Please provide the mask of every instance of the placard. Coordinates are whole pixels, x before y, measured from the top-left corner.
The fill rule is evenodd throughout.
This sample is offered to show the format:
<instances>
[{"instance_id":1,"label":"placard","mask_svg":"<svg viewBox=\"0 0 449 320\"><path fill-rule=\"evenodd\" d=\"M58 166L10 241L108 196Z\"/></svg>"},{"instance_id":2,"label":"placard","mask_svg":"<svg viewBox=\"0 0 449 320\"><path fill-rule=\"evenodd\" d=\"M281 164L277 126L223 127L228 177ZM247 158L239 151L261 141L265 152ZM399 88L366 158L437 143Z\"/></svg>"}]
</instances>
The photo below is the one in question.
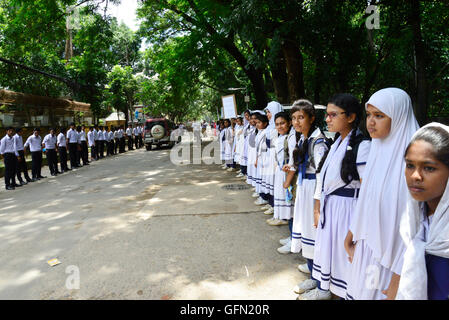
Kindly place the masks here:
<instances>
[{"instance_id":1,"label":"placard","mask_svg":"<svg viewBox=\"0 0 449 320\"><path fill-rule=\"evenodd\" d=\"M222 99L223 109L224 113L224 117L225 119L236 118L237 113L237 109L235 95L230 95L228 96L223 96Z\"/></svg>"}]
</instances>

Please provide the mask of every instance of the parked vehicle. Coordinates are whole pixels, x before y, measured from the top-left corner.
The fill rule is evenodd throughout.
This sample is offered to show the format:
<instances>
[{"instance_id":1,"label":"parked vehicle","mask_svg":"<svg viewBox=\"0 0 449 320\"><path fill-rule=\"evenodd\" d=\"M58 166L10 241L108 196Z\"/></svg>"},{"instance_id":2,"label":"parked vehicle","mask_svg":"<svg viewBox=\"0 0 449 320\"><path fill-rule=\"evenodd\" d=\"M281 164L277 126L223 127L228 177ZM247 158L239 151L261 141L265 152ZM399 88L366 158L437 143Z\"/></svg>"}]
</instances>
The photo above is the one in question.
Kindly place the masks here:
<instances>
[{"instance_id":1,"label":"parked vehicle","mask_svg":"<svg viewBox=\"0 0 449 320\"><path fill-rule=\"evenodd\" d=\"M181 136L173 135L172 133L176 128L175 124L171 121L167 119L163 118L151 118L146 120L145 125L145 130L144 141L147 151L152 150L153 145L160 147L163 145L167 145L172 148L177 142L180 142Z\"/></svg>"}]
</instances>

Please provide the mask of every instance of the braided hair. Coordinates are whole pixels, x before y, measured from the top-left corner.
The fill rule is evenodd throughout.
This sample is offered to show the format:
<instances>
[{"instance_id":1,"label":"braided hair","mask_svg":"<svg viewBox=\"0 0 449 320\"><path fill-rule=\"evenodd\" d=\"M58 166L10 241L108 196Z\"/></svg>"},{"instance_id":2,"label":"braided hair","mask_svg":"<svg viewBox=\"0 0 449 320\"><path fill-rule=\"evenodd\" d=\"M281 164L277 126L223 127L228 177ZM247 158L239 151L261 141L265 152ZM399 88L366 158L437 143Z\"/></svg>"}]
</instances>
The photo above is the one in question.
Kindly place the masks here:
<instances>
[{"instance_id":1,"label":"braided hair","mask_svg":"<svg viewBox=\"0 0 449 320\"><path fill-rule=\"evenodd\" d=\"M357 129L362 118L362 108L357 98L356 98L350 94L344 93L340 94L337 94L330 98L328 104L332 104L344 110L347 116L355 113L356 119L351 123L352 131L349 138L348 147L342 161L340 175L343 181L347 184L351 183L354 180L359 180L360 178L357 169L356 160L356 156L353 148L366 138L363 134L357 134ZM320 172L330 150L329 148L324 155L318 167L317 172ZM340 135L338 132L333 141L334 143Z\"/></svg>"},{"instance_id":2,"label":"braided hair","mask_svg":"<svg viewBox=\"0 0 449 320\"><path fill-rule=\"evenodd\" d=\"M315 118L311 126L307 135L309 138L311 133L312 133L318 128L324 137L325 135L317 125L316 112L313 103L305 99L301 99L294 102L291 111L292 116L296 111L303 111L310 118ZM293 164L296 169L298 169L299 165L305 161L305 157L309 147L309 140L305 139L300 149L298 144L302 134L300 132L296 132L296 146L293 152L294 164Z\"/></svg>"}]
</instances>

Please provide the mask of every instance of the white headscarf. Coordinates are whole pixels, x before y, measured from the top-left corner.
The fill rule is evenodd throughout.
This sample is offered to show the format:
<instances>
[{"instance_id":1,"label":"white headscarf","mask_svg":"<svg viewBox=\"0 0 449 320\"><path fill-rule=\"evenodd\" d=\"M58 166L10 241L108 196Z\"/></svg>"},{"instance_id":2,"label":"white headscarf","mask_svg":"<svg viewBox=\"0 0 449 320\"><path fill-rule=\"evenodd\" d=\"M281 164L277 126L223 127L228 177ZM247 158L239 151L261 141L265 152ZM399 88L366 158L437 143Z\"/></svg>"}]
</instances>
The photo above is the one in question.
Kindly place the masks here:
<instances>
[{"instance_id":1,"label":"white headscarf","mask_svg":"<svg viewBox=\"0 0 449 320\"><path fill-rule=\"evenodd\" d=\"M365 106L372 105L391 118L391 127L389 135L383 139L372 139L371 148L363 176L359 198L353 220L350 227L354 241L364 239L369 248L373 251L374 258L384 267L400 275L402 265L402 256L405 249L404 244L398 233L401 217L406 208L407 195L408 191L404 174L405 167L404 152L414 133L418 130L419 126L415 118L410 97L405 91L397 88L385 88L373 94Z\"/></svg>"},{"instance_id":2,"label":"white headscarf","mask_svg":"<svg viewBox=\"0 0 449 320\"><path fill-rule=\"evenodd\" d=\"M398 294L396 299L400 300L404 299L411 300L427 300L427 276L425 256L426 253L445 258L449 258L449 180L446 188L433 216L430 224L426 242L423 242L416 234L421 234L423 226L421 222L421 216L423 213L420 208L420 203L417 201L408 193L408 198L407 209L403 216L400 226L400 233L407 247L404 257L404 262L400 280ZM441 127L449 133L449 127L438 123L430 123L419 130L416 134L425 128L430 127Z\"/></svg>"},{"instance_id":3,"label":"white headscarf","mask_svg":"<svg viewBox=\"0 0 449 320\"><path fill-rule=\"evenodd\" d=\"M269 110L272 116L270 120L269 119L269 124L266 129L268 130L266 131L272 131L270 130L275 129L275 118L276 114L283 111L283 109L282 105L277 102L273 101L271 103L270 101L265 109L265 110Z\"/></svg>"}]
</instances>

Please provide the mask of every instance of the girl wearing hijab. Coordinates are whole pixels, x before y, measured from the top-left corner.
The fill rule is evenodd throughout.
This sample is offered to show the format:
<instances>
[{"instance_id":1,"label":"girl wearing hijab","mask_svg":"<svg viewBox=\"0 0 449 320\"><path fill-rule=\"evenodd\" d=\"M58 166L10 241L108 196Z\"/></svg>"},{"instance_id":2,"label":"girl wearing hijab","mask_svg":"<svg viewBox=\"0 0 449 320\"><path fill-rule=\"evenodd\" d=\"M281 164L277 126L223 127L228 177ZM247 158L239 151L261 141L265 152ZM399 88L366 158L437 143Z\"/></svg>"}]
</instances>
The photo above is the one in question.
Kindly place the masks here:
<instances>
[{"instance_id":1,"label":"girl wearing hijab","mask_svg":"<svg viewBox=\"0 0 449 320\"><path fill-rule=\"evenodd\" d=\"M409 191L407 208L400 223L400 232L406 246L397 299L418 300L447 300L449 295L449 186L448 182L449 172L449 127L438 123L430 123L418 131L412 139L405 153L405 160L406 164L405 175Z\"/></svg>"},{"instance_id":2,"label":"girl wearing hijab","mask_svg":"<svg viewBox=\"0 0 449 320\"><path fill-rule=\"evenodd\" d=\"M376 300L385 298L393 299L396 294L399 278L402 267L402 258L405 248L402 240L399 235L399 225L401 217L406 208L406 196L408 192L404 176L405 164L403 156L407 146L413 135L419 127L414 115L411 100L406 92L397 88L387 88L378 91L371 96L365 107L367 114L366 125L372 139L372 144L364 174L363 181L355 216L352 222L344 244L350 261L352 261L346 299Z\"/></svg>"},{"instance_id":3,"label":"girl wearing hijab","mask_svg":"<svg viewBox=\"0 0 449 320\"><path fill-rule=\"evenodd\" d=\"M242 176L243 177L241 178L246 180L247 173L248 159L248 138L250 133L253 128L250 123L250 118L251 114L250 110L246 110L243 115L244 116L244 120L242 138L243 142L242 143L240 159L240 164Z\"/></svg>"},{"instance_id":4,"label":"girl wearing hijab","mask_svg":"<svg viewBox=\"0 0 449 320\"><path fill-rule=\"evenodd\" d=\"M370 144L358 128L362 115L362 109L358 100L350 94L337 94L328 101L326 121L329 131L336 132L335 140L328 153L323 156L322 161L317 170L320 174L317 180L317 188L321 188L320 205L320 211L314 209L314 224L317 228L314 252L312 277L319 282L319 286L313 290L307 291L298 297L299 300L327 300L332 298L330 292L342 298L346 297L346 289L350 264L347 258L343 242L348 231L356 204L360 188L361 179L369 151Z\"/></svg>"},{"instance_id":5,"label":"girl wearing hijab","mask_svg":"<svg viewBox=\"0 0 449 320\"><path fill-rule=\"evenodd\" d=\"M267 104L267 106L265 110L269 123L266 129L265 140L267 151L263 154L262 183L262 192L268 195L267 198L268 203L267 207L266 214L273 214L274 210L274 185L276 166L275 153L275 144L278 136L278 132L275 126L275 118L276 114L283 111L282 105L277 102L273 101Z\"/></svg>"},{"instance_id":6,"label":"girl wearing hijab","mask_svg":"<svg viewBox=\"0 0 449 320\"><path fill-rule=\"evenodd\" d=\"M320 163L330 144L325 136L316 124L316 115L314 106L309 100L299 100L294 103L291 111L294 127L301 135L300 139L293 152L293 158L294 160L290 175L298 170L296 195L293 220L292 233L292 240L288 249L294 253L298 253L302 251L302 255L308 262L298 266L299 271L309 275L312 272L316 231L314 224L314 209L319 210L319 200L315 200L314 195L319 198L321 190L316 190L316 170ZM316 280L312 279L307 279L294 288L295 293L300 294L316 288L318 284Z\"/></svg>"}]
</instances>

